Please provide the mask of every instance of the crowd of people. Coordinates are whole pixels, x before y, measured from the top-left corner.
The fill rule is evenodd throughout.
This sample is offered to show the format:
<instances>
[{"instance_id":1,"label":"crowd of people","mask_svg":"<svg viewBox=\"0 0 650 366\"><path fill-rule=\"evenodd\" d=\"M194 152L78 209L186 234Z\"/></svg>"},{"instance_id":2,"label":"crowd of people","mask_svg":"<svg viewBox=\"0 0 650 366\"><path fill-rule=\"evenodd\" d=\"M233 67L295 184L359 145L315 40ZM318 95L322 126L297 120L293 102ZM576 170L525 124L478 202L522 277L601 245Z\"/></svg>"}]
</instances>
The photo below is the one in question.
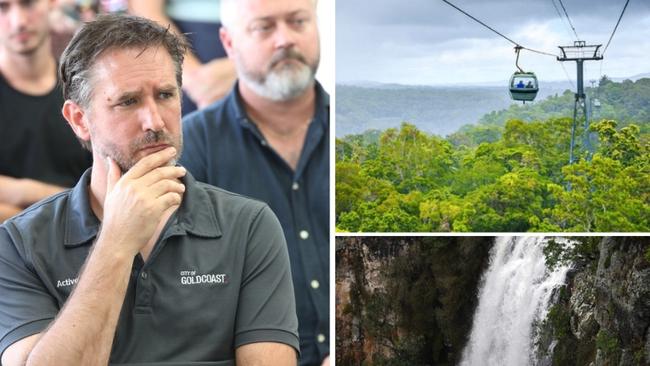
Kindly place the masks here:
<instances>
[{"instance_id":1,"label":"crowd of people","mask_svg":"<svg viewBox=\"0 0 650 366\"><path fill-rule=\"evenodd\" d=\"M329 97L315 77L321 55L315 0L57 0L0 0L0 223L0 365L105 365L109 364L172 365L329 365Z\"/></svg>"}]
</instances>

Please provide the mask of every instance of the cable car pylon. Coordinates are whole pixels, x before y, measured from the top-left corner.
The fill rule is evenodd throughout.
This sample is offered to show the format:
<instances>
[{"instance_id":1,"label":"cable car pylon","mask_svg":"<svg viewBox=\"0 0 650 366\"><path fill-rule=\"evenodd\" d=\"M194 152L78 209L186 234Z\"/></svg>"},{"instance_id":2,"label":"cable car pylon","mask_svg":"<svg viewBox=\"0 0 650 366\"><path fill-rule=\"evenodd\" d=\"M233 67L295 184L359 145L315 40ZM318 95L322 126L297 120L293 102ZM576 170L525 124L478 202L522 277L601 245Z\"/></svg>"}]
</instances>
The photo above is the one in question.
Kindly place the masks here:
<instances>
[{"instance_id":1,"label":"cable car pylon","mask_svg":"<svg viewBox=\"0 0 650 366\"><path fill-rule=\"evenodd\" d=\"M575 146L575 135L577 124L577 113L579 106L582 110L585 118L584 127L582 134L583 147L587 152L586 159L590 160L593 153L592 134L589 130L590 124L590 110L587 98L584 89L583 66L584 61L598 60L602 60L603 56L599 52L599 48L603 45L586 45L586 41L575 41L573 46L557 46L561 49L562 56L556 59L561 62L570 61L575 61L577 66L577 89L575 95L573 119L571 134L569 164L573 164L575 160L574 152Z\"/></svg>"}]
</instances>

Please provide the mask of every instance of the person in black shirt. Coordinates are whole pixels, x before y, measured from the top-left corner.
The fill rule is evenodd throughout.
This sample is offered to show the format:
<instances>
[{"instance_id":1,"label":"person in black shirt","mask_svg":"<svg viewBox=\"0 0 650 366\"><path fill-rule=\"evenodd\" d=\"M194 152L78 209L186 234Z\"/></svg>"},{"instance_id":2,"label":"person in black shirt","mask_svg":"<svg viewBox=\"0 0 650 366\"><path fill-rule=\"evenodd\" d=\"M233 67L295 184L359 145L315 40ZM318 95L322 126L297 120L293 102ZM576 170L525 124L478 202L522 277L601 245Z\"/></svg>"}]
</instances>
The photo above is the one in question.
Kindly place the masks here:
<instances>
[{"instance_id":1,"label":"person in black shirt","mask_svg":"<svg viewBox=\"0 0 650 366\"><path fill-rule=\"evenodd\" d=\"M53 2L48 0L21 1L17 0L0 0L0 223L37 201L74 185L84 171L92 164L91 154L80 146L61 113L63 100L61 91L57 84L56 62L51 52L48 17Z\"/></svg>"}]
</instances>

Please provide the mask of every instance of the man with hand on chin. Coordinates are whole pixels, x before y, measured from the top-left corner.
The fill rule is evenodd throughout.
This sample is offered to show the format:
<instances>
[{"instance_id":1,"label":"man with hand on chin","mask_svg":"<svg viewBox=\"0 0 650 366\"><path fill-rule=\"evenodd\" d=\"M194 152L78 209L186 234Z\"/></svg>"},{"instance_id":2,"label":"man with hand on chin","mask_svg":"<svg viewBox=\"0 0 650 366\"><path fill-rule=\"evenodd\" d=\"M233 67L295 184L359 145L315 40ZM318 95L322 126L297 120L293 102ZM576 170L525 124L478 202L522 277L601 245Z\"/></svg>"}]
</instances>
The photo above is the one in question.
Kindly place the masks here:
<instances>
[{"instance_id":1,"label":"man with hand on chin","mask_svg":"<svg viewBox=\"0 0 650 366\"><path fill-rule=\"evenodd\" d=\"M62 113L83 145L92 152L94 163L73 189L57 194L0 225L0 349L2 365L188 365L295 365L298 345L295 305L286 245L279 222L265 204L196 181L175 163L183 148L180 118L181 67L186 44L165 28L139 17L108 15L86 24L74 37L62 57L60 71L65 101Z\"/></svg>"}]
</instances>

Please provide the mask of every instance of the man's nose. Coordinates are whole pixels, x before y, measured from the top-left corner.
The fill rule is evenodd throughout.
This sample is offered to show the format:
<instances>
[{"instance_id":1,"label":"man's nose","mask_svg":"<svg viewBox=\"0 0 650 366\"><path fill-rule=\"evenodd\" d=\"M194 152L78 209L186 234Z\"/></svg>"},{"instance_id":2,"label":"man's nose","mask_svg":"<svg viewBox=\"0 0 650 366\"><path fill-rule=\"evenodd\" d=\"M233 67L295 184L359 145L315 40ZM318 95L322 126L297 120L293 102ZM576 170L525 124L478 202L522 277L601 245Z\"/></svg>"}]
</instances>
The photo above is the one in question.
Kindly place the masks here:
<instances>
[{"instance_id":1,"label":"man's nose","mask_svg":"<svg viewBox=\"0 0 650 366\"><path fill-rule=\"evenodd\" d=\"M279 22L277 29L274 36L275 40L275 44L276 48L288 48L294 46L296 42L297 33L290 25L285 22Z\"/></svg>"},{"instance_id":2,"label":"man's nose","mask_svg":"<svg viewBox=\"0 0 650 366\"><path fill-rule=\"evenodd\" d=\"M146 131L146 130L159 131L164 128L165 124L160 114L159 107L157 103L152 100L148 100L139 111L139 115L143 130Z\"/></svg>"},{"instance_id":3,"label":"man's nose","mask_svg":"<svg viewBox=\"0 0 650 366\"><path fill-rule=\"evenodd\" d=\"M30 10L19 4L11 7L9 17L11 28L13 32L18 31L24 29L28 22L28 13Z\"/></svg>"}]
</instances>

